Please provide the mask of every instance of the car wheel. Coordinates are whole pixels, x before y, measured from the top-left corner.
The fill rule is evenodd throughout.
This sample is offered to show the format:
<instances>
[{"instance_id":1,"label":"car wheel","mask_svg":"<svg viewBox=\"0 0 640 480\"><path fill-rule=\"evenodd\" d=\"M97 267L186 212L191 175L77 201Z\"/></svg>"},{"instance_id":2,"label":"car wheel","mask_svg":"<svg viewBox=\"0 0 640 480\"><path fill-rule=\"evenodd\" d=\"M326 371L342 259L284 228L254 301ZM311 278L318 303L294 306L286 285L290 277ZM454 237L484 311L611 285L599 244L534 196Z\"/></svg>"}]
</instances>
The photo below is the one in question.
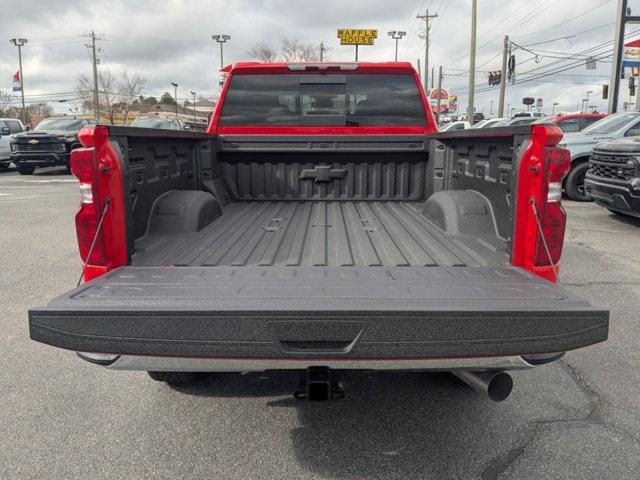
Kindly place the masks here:
<instances>
[{"instance_id":1,"label":"car wheel","mask_svg":"<svg viewBox=\"0 0 640 480\"><path fill-rule=\"evenodd\" d=\"M17 168L18 172L22 175L30 175L34 173L35 169L35 167L33 166L18 166Z\"/></svg>"},{"instance_id":2,"label":"car wheel","mask_svg":"<svg viewBox=\"0 0 640 480\"><path fill-rule=\"evenodd\" d=\"M195 378L195 372L169 372L149 371L148 373L151 378L156 381L160 381L165 382L169 384L184 384L191 383Z\"/></svg>"},{"instance_id":3,"label":"car wheel","mask_svg":"<svg viewBox=\"0 0 640 480\"><path fill-rule=\"evenodd\" d=\"M565 193L570 199L578 201L590 201L592 200L587 194L585 190L585 178L588 168L588 162L584 162L574 165L566 179L565 186Z\"/></svg>"}]
</instances>

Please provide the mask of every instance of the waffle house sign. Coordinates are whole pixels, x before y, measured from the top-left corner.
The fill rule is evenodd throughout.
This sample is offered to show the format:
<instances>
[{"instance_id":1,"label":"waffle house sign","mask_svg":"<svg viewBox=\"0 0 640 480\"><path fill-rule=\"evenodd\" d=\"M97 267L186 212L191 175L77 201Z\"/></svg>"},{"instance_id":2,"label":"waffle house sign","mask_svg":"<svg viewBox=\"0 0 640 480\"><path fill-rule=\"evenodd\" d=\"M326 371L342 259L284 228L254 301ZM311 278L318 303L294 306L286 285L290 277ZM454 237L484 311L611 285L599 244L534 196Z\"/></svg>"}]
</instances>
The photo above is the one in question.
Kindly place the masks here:
<instances>
[{"instance_id":1,"label":"waffle house sign","mask_svg":"<svg viewBox=\"0 0 640 480\"><path fill-rule=\"evenodd\" d=\"M337 29L337 36L340 40L340 45L373 45L375 38L377 38L378 33L377 29Z\"/></svg>"}]
</instances>

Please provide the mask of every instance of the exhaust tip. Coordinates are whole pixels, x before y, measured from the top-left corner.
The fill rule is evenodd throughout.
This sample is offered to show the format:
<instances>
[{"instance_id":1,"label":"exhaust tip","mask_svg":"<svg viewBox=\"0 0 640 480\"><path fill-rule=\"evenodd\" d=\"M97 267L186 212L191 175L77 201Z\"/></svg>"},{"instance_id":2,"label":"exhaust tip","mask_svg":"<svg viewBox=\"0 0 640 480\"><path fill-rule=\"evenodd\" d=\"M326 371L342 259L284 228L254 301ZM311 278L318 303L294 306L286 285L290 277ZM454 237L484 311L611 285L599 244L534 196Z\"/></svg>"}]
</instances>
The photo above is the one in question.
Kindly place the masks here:
<instances>
[{"instance_id":1,"label":"exhaust tip","mask_svg":"<svg viewBox=\"0 0 640 480\"><path fill-rule=\"evenodd\" d=\"M503 371L486 371L482 372L460 371L451 372L477 391L485 395L491 400L497 402L505 400L511 393L513 386L513 381L511 376L507 373Z\"/></svg>"},{"instance_id":2,"label":"exhaust tip","mask_svg":"<svg viewBox=\"0 0 640 480\"><path fill-rule=\"evenodd\" d=\"M487 388L487 396L493 401L500 402L509 397L513 387L513 379L507 372L500 372L490 379Z\"/></svg>"}]
</instances>

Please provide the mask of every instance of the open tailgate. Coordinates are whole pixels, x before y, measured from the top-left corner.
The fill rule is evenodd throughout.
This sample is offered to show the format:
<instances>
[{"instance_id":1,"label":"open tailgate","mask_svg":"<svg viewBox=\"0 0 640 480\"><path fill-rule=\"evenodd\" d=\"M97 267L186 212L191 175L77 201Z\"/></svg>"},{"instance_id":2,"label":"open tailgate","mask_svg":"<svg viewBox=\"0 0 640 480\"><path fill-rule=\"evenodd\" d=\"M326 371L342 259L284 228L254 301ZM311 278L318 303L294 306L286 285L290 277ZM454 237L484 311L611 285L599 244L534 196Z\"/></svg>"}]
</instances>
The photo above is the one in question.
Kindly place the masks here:
<instances>
[{"instance_id":1,"label":"open tailgate","mask_svg":"<svg viewBox=\"0 0 640 480\"><path fill-rule=\"evenodd\" d=\"M518 268L470 267L220 267L122 267L57 297L47 305L29 310L30 335L34 340L58 347L81 351L125 354L239 358L269 358L323 356L346 358L426 358L561 352L607 340L609 312L555 285Z\"/></svg>"}]
</instances>

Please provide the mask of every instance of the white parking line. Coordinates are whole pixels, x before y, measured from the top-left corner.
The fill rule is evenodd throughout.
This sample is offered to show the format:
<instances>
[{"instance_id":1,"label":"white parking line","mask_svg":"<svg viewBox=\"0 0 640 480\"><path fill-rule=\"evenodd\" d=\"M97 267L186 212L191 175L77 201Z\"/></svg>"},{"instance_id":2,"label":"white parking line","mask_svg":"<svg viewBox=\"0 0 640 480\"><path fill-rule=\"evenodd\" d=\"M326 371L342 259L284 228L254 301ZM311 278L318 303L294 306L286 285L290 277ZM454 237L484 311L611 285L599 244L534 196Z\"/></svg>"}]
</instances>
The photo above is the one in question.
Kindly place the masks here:
<instances>
[{"instance_id":1,"label":"white parking line","mask_svg":"<svg viewBox=\"0 0 640 480\"><path fill-rule=\"evenodd\" d=\"M9 193L0 193L0 196L11 196L15 194Z\"/></svg>"},{"instance_id":2,"label":"white parking line","mask_svg":"<svg viewBox=\"0 0 640 480\"><path fill-rule=\"evenodd\" d=\"M24 180L21 182L26 183L75 183L78 181L75 179L53 179L51 180Z\"/></svg>"}]
</instances>

